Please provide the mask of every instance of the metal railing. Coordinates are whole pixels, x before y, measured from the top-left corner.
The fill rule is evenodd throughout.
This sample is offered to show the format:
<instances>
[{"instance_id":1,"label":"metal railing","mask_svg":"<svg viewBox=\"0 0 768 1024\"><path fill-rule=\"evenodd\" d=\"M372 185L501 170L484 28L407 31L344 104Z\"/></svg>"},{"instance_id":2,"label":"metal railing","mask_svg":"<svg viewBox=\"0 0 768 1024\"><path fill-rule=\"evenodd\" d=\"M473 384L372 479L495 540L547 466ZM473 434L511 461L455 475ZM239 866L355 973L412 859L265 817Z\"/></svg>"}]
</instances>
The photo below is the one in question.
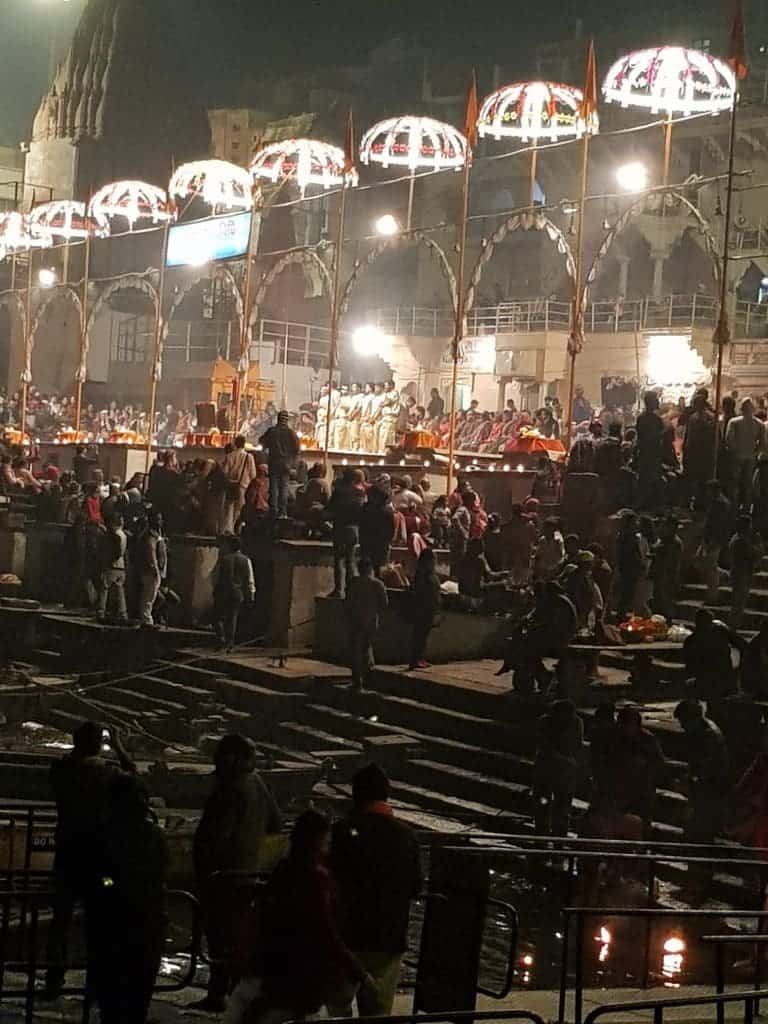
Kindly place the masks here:
<instances>
[{"instance_id":1,"label":"metal railing","mask_svg":"<svg viewBox=\"0 0 768 1024\"><path fill-rule=\"evenodd\" d=\"M443 1013L427 1013L365 1018L366 1024L466 1024L487 1022L526 1021L530 1024L544 1024L543 1018L534 1012L527 1010L504 1010L502 1011L447 1011ZM330 1018L328 1024L351 1024L360 1018ZM303 1024L298 1021L294 1021L289 1024Z\"/></svg>"},{"instance_id":2,"label":"metal railing","mask_svg":"<svg viewBox=\"0 0 768 1024\"><path fill-rule=\"evenodd\" d=\"M275 366L327 367L330 344L330 329L322 326L270 320L260 320L254 335L250 350L250 358L262 365L268 362Z\"/></svg>"},{"instance_id":3,"label":"metal railing","mask_svg":"<svg viewBox=\"0 0 768 1024\"><path fill-rule=\"evenodd\" d=\"M651 937L651 922L653 918L688 921L726 917L762 921L768 920L768 911L726 910L722 908L712 909L686 909L647 907L643 908L633 907L566 907L562 909L563 921L563 939L558 1020L564 1022L568 984L568 965L570 949L569 937L572 924L575 924L574 1007L574 1024L582 1024L584 983L584 949L585 917L598 917L608 919L617 917L638 918L647 921L644 948L644 961L643 988L648 984ZM591 1013L584 1024L592 1018Z\"/></svg>"},{"instance_id":4,"label":"metal railing","mask_svg":"<svg viewBox=\"0 0 768 1024\"><path fill-rule=\"evenodd\" d=\"M29 1024L33 1023L37 980L41 973L51 967L79 972L88 971L87 957L81 962L63 964L50 962L40 955L43 935L41 924L51 924L47 918L56 894L53 890L40 888L22 890L8 889L0 892L0 1001L10 998L23 998L25 1007L25 1020ZM174 953L189 960L185 969L174 982L155 982L154 992L179 992L191 985L195 977L200 957L202 930L199 904L196 898L184 890L169 890L166 895L168 902L181 901L191 911L189 947ZM64 986L61 991L63 995L84 997L83 1021L87 1024L91 1000L87 976L85 984ZM19 984L14 983L19 976L24 980Z\"/></svg>"},{"instance_id":5,"label":"metal railing","mask_svg":"<svg viewBox=\"0 0 768 1024\"><path fill-rule=\"evenodd\" d=\"M585 328L588 333L685 329L714 327L717 317L717 300L710 296L695 293L687 295L670 295L659 299L647 298L633 300L615 299L597 301L588 304L585 311ZM526 299L504 302L494 306L476 306L468 314L468 333L474 336L514 333L531 333L568 330L570 326L570 303L555 299ZM372 311L372 321L386 334L436 337L450 337L454 328L450 310L441 308L396 307ZM736 339L768 336L768 304L738 300L733 307L733 335Z\"/></svg>"},{"instance_id":6,"label":"metal railing","mask_svg":"<svg viewBox=\"0 0 768 1024\"><path fill-rule=\"evenodd\" d=\"M744 991L744 992L706 996L674 997L669 998L605 1004L590 1011L583 1024L593 1024L605 1015L614 1019L617 1015L634 1014L646 1012L652 1015L654 1024L663 1024L665 1010L675 1010L703 1006L713 1006L719 1013L721 1007L733 1003L744 1003L744 1024L753 1024L754 1014L754 1006L765 993L758 991Z\"/></svg>"}]
</instances>

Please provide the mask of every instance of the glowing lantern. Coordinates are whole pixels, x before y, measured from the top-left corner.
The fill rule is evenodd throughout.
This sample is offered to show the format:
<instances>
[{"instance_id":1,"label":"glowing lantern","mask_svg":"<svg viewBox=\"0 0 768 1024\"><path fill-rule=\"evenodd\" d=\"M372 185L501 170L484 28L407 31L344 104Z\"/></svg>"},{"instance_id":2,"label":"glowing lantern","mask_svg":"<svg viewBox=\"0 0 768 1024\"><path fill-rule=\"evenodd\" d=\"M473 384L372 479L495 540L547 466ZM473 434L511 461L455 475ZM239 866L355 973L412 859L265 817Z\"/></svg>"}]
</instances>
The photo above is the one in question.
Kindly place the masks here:
<instances>
[{"instance_id":1,"label":"glowing lantern","mask_svg":"<svg viewBox=\"0 0 768 1024\"><path fill-rule=\"evenodd\" d=\"M169 195L183 202L197 196L210 205L213 211L250 210L253 205L253 181L248 171L234 164L220 160L204 160L181 165L172 178L169 187Z\"/></svg>"},{"instance_id":2,"label":"glowing lantern","mask_svg":"<svg viewBox=\"0 0 768 1024\"><path fill-rule=\"evenodd\" d=\"M111 219L123 218L127 220L131 232L140 221L147 221L154 225L174 219L175 214L165 192L156 186L143 182L130 180L112 183L105 186L94 195L89 205L88 212L102 230L109 233Z\"/></svg>"},{"instance_id":3,"label":"glowing lantern","mask_svg":"<svg viewBox=\"0 0 768 1024\"><path fill-rule=\"evenodd\" d=\"M384 167L395 166L406 166L412 171L427 169L437 171L444 168L462 168L466 160L467 144L464 135L451 125L428 117L402 116L381 121L371 127L362 138L360 146L360 157L363 164L377 163Z\"/></svg>"},{"instance_id":4,"label":"glowing lantern","mask_svg":"<svg viewBox=\"0 0 768 1024\"><path fill-rule=\"evenodd\" d=\"M327 189L341 185L356 186L358 182L356 169L345 175L345 156L342 148L314 139L291 139L267 145L255 154L250 166L250 171L254 178L267 180L274 183L293 178L303 194L311 184Z\"/></svg>"}]
</instances>

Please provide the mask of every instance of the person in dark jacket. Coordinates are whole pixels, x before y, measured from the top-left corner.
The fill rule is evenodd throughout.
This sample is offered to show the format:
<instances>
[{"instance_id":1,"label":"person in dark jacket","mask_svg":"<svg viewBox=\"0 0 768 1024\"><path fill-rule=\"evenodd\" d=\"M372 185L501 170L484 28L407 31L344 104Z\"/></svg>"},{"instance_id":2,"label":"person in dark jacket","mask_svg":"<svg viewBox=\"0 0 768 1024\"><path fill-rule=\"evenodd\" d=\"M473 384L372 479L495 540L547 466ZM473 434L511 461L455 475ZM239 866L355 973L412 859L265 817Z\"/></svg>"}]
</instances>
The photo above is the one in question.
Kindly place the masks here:
<instances>
[{"instance_id":1,"label":"person in dark jacket","mask_svg":"<svg viewBox=\"0 0 768 1024\"><path fill-rule=\"evenodd\" d=\"M338 1004L351 996L358 986L372 984L363 967L345 944L338 930L335 887L325 864L329 839L329 821L315 810L307 810L297 820L292 833L290 855L274 870L261 904L263 944L261 951L262 996L251 1009L248 1017L254 1024L303 1018L316 1013L324 1006Z\"/></svg>"},{"instance_id":2,"label":"person in dark jacket","mask_svg":"<svg viewBox=\"0 0 768 1024\"><path fill-rule=\"evenodd\" d=\"M277 424L269 428L260 439L260 443L268 455L269 477L269 500L270 510L274 518L286 519L288 504L288 487L291 469L293 469L300 452L300 443L297 435L288 424L288 412L282 411L278 413Z\"/></svg>"},{"instance_id":3,"label":"person in dark jacket","mask_svg":"<svg viewBox=\"0 0 768 1024\"><path fill-rule=\"evenodd\" d=\"M369 560L361 558L359 564L359 574L348 581L346 603L350 661L352 673L352 685L359 692L363 692L369 676L374 666L373 643L378 632L381 618L388 606L388 596L383 582L374 576L373 567Z\"/></svg>"},{"instance_id":4,"label":"person in dark jacket","mask_svg":"<svg viewBox=\"0 0 768 1024\"><path fill-rule=\"evenodd\" d=\"M100 1020L107 1024L145 1024L162 956L166 925L165 883L167 855L163 833L150 813L148 794L134 774L114 778L110 794L110 812L98 845L99 869L98 884L91 889L86 900L86 927L88 946L88 989L99 1006Z\"/></svg>"},{"instance_id":5,"label":"person in dark jacket","mask_svg":"<svg viewBox=\"0 0 768 1024\"><path fill-rule=\"evenodd\" d=\"M554 702L540 720L539 740L533 771L532 797L534 805L536 835L567 836L572 802L579 780L578 775L581 763L584 735L582 722L573 703L568 700L559 700Z\"/></svg>"},{"instance_id":6,"label":"person in dark jacket","mask_svg":"<svg viewBox=\"0 0 768 1024\"><path fill-rule=\"evenodd\" d=\"M637 433L636 444L638 479L638 503L641 508L655 508L663 497L662 486L662 451L661 442L664 431L664 424L659 411L660 404L658 394L654 391L648 391L644 396L644 411L638 416L636 426Z\"/></svg>"},{"instance_id":7,"label":"person in dark jacket","mask_svg":"<svg viewBox=\"0 0 768 1024\"><path fill-rule=\"evenodd\" d=\"M709 610L701 608L696 613L693 631L683 643L683 655L687 672L694 679L697 696L709 705L725 698L736 691L736 676L732 659L732 648L742 651L746 648L746 642L722 622L715 619Z\"/></svg>"},{"instance_id":8,"label":"person in dark jacket","mask_svg":"<svg viewBox=\"0 0 768 1024\"><path fill-rule=\"evenodd\" d=\"M439 580L435 571L435 556L432 548L426 548L419 557L412 587L412 598L409 617L412 627L411 654L409 666L410 670L425 668L429 665L424 657L430 632L435 624L435 620L440 608L441 593Z\"/></svg>"},{"instance_id":9,"label":"person in dark jacket","mask_svg":"<svg viewBox=\"0 0 768 1024\"><path fill-rule=\"evenodd\" d=\"M689 774L689 805L690 817L686 830L686 841L694 843L711 843L724 829L728 798L730 790L729 773L730 769L728 751L724 737L717 725L704 715L703 705L695 699L686 699L676 706L675 715L684 733Z\"/></svg>"},{"instance_id":10,"label":"person in dark jacket","mask_svg":"<svg viewBox=\"0 0 768 1024\"><path fill-rule=\"evenodd\" d=\"M73 734L73 751L50 765L50 782L57 808L56 847L53 872L55 891L52 921L49 930L47 958L49 963L46 979L46 999L57 999L64 982L67 947L67 935L73 916L75 904L87 898L98 876L98 863L96 854L110 810L111 789L116 779L125 774L135 773L135 767L125 752L118 732L112 729L112 745L118 758L117 764L104 758L104 727L99 723L87 721L76 728Z\"/></svg>"},{"instance_id":11,"label":"person in dark jacket","mask_svg":"<svg viewBox=\"0 0 768 1024\"><path fill-rule=\"evenodd\" d=\"M255 753L252 743L241 735L231 734L221 740L214 755L215 781L194 838L193 857L212 962L207 996L195 1007L208 1012L223 1012L231 982L230 970L226 961L230 953L229 940L236 932L232 918L244 908L233 905L225 884L211 879L214 874L223 871L253 871L257 869L261 842L266 835L279 832L281 827L280 813L275 802L255 768Z\"/></svg>"},{"instance_id":12,"label":"person in dark jacket","mask_svg":"<svg viewBox=\"0 0 768 1024\"><path fill-rule=\"evenodd\" d=\"M683 551L683 545L678 533L678 520L674 515L667 515L659 525L659 539L653 550L653 558L651 570L653 585L653 594L652 605L654 613L663 615L667 621L668 625L672 625L675 616L677 599L680 589L680 579Z\"/></svg>"},{"instance_id":13,"label":"person in dark jacket","mask_svg":"<svg viewBox=\"0 0 768 1024\"><path fill-rule=\"evenodd\" d=\"M395 514L389 495L386 490L374 484L368 491L367 500L360 512L359 530L360 550L361 557L370 560L375 574L379 578L382 568L389 563L391 545L395 531Z\"/></svg>"},{"instance_id":14,"label":"person in dark jacket","mask_svg":"<svg viewBox=\"0 0 768 1024\"><path fill-rule=\"evenodd\" d=\"M644 562L639 537L637 516L630 510L624 510L616 540L617 606L617 613L621 623L634 609L635 597L638 585L644 570Z\"/></svg>"},{"instance_id":15,"label":"person in dark jacket","mask_svg":"<svg viewBox=\"0 0 768 1024\"><path fill-rule=\"evenodd\" d=\"M768 694L768 622L763 622L759 631L749 642L742 658L741 671L741 681L742 689L759 700L764 700Z\"/></svg>"},{"instance_id":16,"label":"person in dark jacket","mask_svg":"<svg viewBox=\"0 0 768 1024\"><path fill-rule=\"evenodd\" d=\"M341 936L370 977L356 992L357 1008L360 1017L391 1015L400 971L402 955L406 950L411 902L420 894L421 880L418 843L410 828L395 818L389 801L389 781L378 765L371 764L357 773L352 782L353 809L350 815L336 826L333 833L330 865L337 885ZM351 1001L328 1007L332 1017L352 1017Z\"/></svg>"},{"instance_id":17,"label":"person in dark jacket","mask_svg":"<svg viewBox=\"0 0 768 1024\"><path fill-rule=\"evenodd\" d=\"M736 531L729 545L730 560L731 606L729 625L734 630L742 627L745 609L752 585L753 578L764 552L762 541L753 528L750 516L744 515L737 518Z\"/></svg>"},{"instance_id":18,"label":"person in dark jacket","mask_svg":"<svg viewBox=\"0 0 768 1024\"><path fill-rule=\"evenodd\" d=\"M326 517L332 524L332 535L334 566L334 588L329 597L341 599L345 599L347 579L356 574L356 553L359 537L359 524L363 505L365 501L364 476L362 471L348 466L344 471L341 478L334 483L330 500L326 512Z\"/></svg>"}]
</instances>

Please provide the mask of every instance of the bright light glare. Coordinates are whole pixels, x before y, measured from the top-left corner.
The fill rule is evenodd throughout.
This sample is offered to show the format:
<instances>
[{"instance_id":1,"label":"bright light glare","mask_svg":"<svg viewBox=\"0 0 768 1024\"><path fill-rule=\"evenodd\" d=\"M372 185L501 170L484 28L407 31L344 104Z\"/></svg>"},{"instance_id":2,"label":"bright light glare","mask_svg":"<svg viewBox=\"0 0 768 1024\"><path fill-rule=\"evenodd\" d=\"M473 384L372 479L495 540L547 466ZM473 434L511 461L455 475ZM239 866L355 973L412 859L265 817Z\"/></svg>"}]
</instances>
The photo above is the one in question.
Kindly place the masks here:
<instances>
[{"instance_id":1,"label":"bright light glare","mask_svg":"<svg viewBox=\"0 0 768 1024\"><path fill-rule=\"evenodd\" d=\"M681 938L673 936L667 939L664 943L664 952L670 954L679 954L685 951L685 943Z\"/></svg>"},{"instance_id":2,"label":"bright light glare","mask_svg":"<svg viewBox=\"0 0 768 1024\"><path fill-rule=\"evenodd\" d=\"M44 288L50 288L56 285L57 279L56 271L51 268L41 268L38 274L38 281L40 286Z\"/></svg>"},{"instance_id":3,"label":"bright light glare","mask_svg":"<svg viewBox=\"0 0 768 1024\"><path fill-rule=\"evenodd\" d=\"M396 218L391 214L385 214L378 218L375 225L377 234L386 237L391 237L397 235L400 230L400 226Z\"/></svg>"},{"instance_id":4,"label":"bright light glare","mask_svg":"<svg viewBox=\"0 0 768 1024\"><path fill-rule=\"evenodd\" d=\"M353 343L356 353L361 356L368 357L372 356L381 351L381 349L384 337L381 331L373 325L366 325L358 328L354 331L353 338Z\"/></svg>"},{"instance_id":5,"label":"bright light glare","mask_svg":"<svg viewBox=\"0 0 768 1024\"><path fill-rule=\"evenodd\" d=\"M616 173L616 179L621 189L628 192L637 192L642 191L647 187L648 177L648 173L646 168L641 162L631 162L619 167Z\"/></svg>"},{"instance_id":6,"label":"bright light glare","mask_svg":"<svg viewBox=\"0 0 768 1024\"><path fill-rule=\"evenodd\" d=\"M648 335L648 344L647 375L649 384L665 386L695 384L707 375L707 370L698 351L692 347L690 335Z\"/></svg>"}]
</instances>

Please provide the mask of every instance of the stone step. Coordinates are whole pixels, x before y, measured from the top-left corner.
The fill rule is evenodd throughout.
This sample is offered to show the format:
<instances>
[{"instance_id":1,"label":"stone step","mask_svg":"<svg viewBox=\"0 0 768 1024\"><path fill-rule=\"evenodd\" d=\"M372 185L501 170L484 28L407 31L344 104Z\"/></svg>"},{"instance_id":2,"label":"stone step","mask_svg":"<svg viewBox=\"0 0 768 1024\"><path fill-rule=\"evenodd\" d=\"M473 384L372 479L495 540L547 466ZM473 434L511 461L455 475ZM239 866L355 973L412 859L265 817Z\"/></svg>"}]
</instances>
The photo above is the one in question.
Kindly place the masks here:
<instances>
[{"instance_id":1,"label":"stone step","mask_svg":"<svg viewBox=\"0 0 768 1024\"><path fill-rule=\"evenodd\" d=\"M427 809L445 817L462 821L467 824L473 824L484 831L512 834L532 833L532 821L524 815L508 812L501 812L496 808L487 804L469 801L453 796L447 796L429 789L399 780L395 780L392 785L392 793L394 797L406 803Z\"/></svg>"},{"instance_id":2,"label":"stone step","mask_svg":"<svg viewBox=\"0 0 768 1024\"><path fill-rule=\"evenodd\" d=\"M411 760L403 766L399 777L402 781L411 783L436 792L445 794L446 798L454 797L471 803L491 805L503 811L525 815L530 813L530 792L527 786L517 783L507 782L454 766L418 758Z\"/></svg>"},{"instance_id":3,"label":"stone step","mask_svg":"<svg viewBox=\"0 0 768 1024\"><path fill-rule=\"evenodd\" d=\"M696 613L700 608L705 606L711 609L716 617L727 622L730 611L730 605L722 604L722 596L719 604L714 606L706 605L702 598L692 599L682 599L677 602L677 613L689 627L693 623ZM742 626L740 631L748 634L758 631L768 619L768 610L762 611L747 608L744 613Z\"/></svg>"},{"instance_id":4,"label":"stone step","mask_svg":"<svg viewBox=\"0 0 768 1024\"><path fill-rule=\"evenodd\" d=\"M124 705L137 711L153 714L158 711L180 715L185 713L187 709L183 704L160 697L156 695L143 692L138 684L133 687L112 686L100 688L97 692L102 700L107 700L111 703L115 700L121 701Z\"/></svg>"},{"instance_id":5,"label":"stone step","mask_svg":"<svg viewBox=\"0 0 768 1024\"><path fill-rule=\"evenodd\" d=\"M290 715L292 718L307 701L306 693L296 691L271 689L254 683L226 677L218 677L215 688L215 694L221 702L235 709L248 712L258 717L273 718L278 714L283 716Z\"/></svg>"},{"instance_id":6,"label":"stone step","mask_svg":"<svg viewBox=\"0 0 768 1024\"><path fill-rule=\"evenodd\" d=\"M524 753L530 752L531 744L519 745L524 742L524 730L504 722L474 715L404 697L382 695L380 699L381 719L389 725L403 726L428 734L432 734L480 746L490 746L497 749L515 750ZM528 729L530 739L535 740Z\"/></svg>"},{"instance_id":7,"label":"stone step","mask_svg":"<svg viewBox=\"0 0 768 1024\"><path fill-rule=\"evenodd\" d=\"M379 693L412 699L472 715L485 713L490 718L508 718L510 713L510 699L502 694L492 694L473 689L470 683L466 686L449 686L431 679L422 673L407 673L402 669L381 667L373 671L369 685ZM492 663L498 668L500 662Z\"/></svg>"},{"instance_id":8,"label":"stone step","mask_svg":"<svg viewBox=\"0 0 768 1024\"><path fill-rule=\"evenodd\" d=\"M221 674L211 669L201 667L198 659L193 663L181 663L166 661L158 662L153 671L153 675L158 678L162 678L178 685L189 686L204 691L213 691Z\"/></svg>"},{"instance_id":9,"label":"stone step","mask_svg":"<svg viewBox=\"0 0 768 1024\"><path fill-rule=\"evenodd\" d=\"M371 718L354 714L340 709L321 704L311 703L304 707L301 718L313 727L322 730L338 738L362 742L364 736L388 734L392 732L391 726L379 723L375 715Z\"/></svg>"},{"instance_id":10,"label":"stone step","mask_svg":"<svg viewBox=\"0 0 768 1024\"><path fill-rule=\"evenodd\" d=\"M212 689L206 688L188 683L173 681L157 674L141 675L141 686L149 694L157 698L177 703L186 707L193 707L210 701L213 693Z\"/></svg>"},{"instance_id":11,"label":"stone step","mask_svg":"<svg viewBox=\"0 0 768 1024\"><path fill-rule=\"evenodd\" d=\"M220 656L210 655L201 658L195 667L216 673L217 678L228 678L248 682L278 691L301 692L307 693L315 684L315 674L309 669L305 672L298 671L294 674L279 675L279 670L263 659L258 662L249 660L244 655L238 660L237 654L229 656L224 655ZM287 663L290 668L291 658L289 654ZM345 674L340 670L339 674L340 678Z\"/></svg>"},{"instance_id":12,"label":"stone step","mask_svg":"<svg viewBox=\"0 0 768 1024\"><path fill-rule=\"evenodd\" d=\"M297 722L286 722L280 725L275 735L280 739L291 749L296 749L309 753L315 750L324 750L353 751L361 753L363 749L362 744L354 740L343 738Z\"/></svg>"}]
</instances>

